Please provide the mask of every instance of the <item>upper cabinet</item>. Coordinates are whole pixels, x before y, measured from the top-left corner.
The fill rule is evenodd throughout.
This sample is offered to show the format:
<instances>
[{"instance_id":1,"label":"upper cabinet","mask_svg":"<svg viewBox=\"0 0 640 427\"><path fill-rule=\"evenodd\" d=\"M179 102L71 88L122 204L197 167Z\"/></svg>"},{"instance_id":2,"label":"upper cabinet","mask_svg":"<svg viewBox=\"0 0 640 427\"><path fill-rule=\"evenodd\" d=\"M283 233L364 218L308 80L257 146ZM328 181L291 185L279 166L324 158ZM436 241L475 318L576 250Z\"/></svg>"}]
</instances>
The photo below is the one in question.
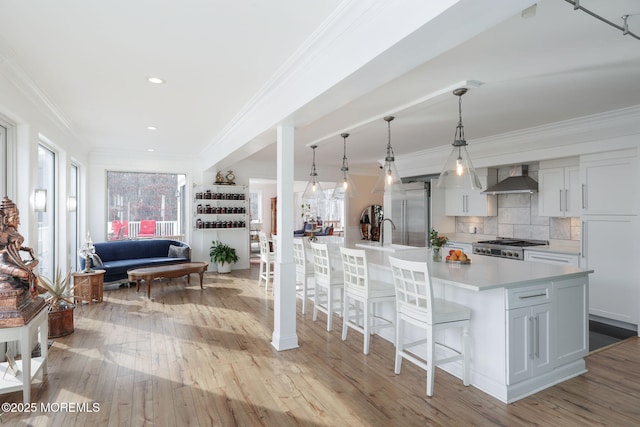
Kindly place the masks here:
<instances>
[{"instance_id":1,"label":"upper cabinet","mask_svg":"<svg viewBox=\"0 0 640 427\"><path fill-rule=\"evenodd\" d=\"M581 156L580 162L580 176L582 184L581 191L582 195L581 199L582 215L637 215L638 207L637 158L634 150L621 150L612 152Z\"/></svg>"},{"instance_id":2,"label":"upper cabinet","mask_svg":"<svg viewBox=\"0 0 640 427\"><path fill-rule=\"evenodd\" d=\"M539 183L538 207L540 216L561 217L576 217L580 216L582 199L580 180L580 170L577 157L560 161L546 162L541 162L538 175Z\"/></svg>"},{"instance_id":3,"label":"upper cabinet","mask_svg":"<svg viewBox=\"0 0 640 427\"><path fill-rule=\"evenodd\" d=\"M483 169L475 170L478 174L483 190L476 190L472 191L468 190L449 189L445 190L445 215L450 216L497 216L497 196L484 194L482 191L497 182L497 174L495 169Z\"/></svg>"}]
</instances>

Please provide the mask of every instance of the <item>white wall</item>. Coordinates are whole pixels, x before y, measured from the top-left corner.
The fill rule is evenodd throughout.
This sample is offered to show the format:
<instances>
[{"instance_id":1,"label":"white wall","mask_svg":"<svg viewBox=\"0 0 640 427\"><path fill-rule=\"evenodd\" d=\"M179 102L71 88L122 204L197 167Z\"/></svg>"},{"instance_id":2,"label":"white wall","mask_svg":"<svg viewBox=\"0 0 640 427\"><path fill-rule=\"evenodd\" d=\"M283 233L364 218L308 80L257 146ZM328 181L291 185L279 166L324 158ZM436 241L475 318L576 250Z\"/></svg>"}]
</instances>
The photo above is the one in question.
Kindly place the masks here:
<instances>
[{"instance_id":1,"label":"white wall","mask_svg":"<svg viewBox=\"0 0 640 427\"><path fill-rule=\"evenodd\" d=\"M21 224L18 229L25 239L25 245L36 248L37 244L37 219L32 207L32 194L37 184L38 162L38 144L42 139L56 154L57 161L56 216L58 225L54 249L57 256L56 262L64 271L69 263L68 218L66 207L68 191L68 175L71 162L76 162L80 167L81 178L84 174L87 163L87 151L82 145L81 140L74 134L63 116L53 109L50 103L43 99L41 94L33 92L26 76L15 76L12 67L5 67L6 63L0 63L0 114L10 125L10 144L8 156L9 169L7 173L8 177L7 196L12 199L20 211ZM83 210L86 193L83 188L80 192L80 201L79 212Z\"/></svg>"}]
</instances>

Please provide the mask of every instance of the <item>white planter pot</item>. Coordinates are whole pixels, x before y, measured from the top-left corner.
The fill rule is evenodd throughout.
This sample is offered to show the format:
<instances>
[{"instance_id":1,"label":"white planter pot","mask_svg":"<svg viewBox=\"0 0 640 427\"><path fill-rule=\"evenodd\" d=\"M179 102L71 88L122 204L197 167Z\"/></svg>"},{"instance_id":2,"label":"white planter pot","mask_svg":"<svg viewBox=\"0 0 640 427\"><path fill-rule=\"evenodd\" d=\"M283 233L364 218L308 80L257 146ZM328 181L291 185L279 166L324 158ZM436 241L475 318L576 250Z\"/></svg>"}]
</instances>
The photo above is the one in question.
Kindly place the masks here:
<instances>
[{"instance_id":1,"label":"white planter pot","mask_svg":"<svg viewBox=\"0 0 640 427\"><path fill-rule=\"evenodd\" d=\"M230 263L226 263L222 264L221 263L217 263L217 269L218 273L230 273L231 271L231 265Z\"/></svg>"}]
</instances>

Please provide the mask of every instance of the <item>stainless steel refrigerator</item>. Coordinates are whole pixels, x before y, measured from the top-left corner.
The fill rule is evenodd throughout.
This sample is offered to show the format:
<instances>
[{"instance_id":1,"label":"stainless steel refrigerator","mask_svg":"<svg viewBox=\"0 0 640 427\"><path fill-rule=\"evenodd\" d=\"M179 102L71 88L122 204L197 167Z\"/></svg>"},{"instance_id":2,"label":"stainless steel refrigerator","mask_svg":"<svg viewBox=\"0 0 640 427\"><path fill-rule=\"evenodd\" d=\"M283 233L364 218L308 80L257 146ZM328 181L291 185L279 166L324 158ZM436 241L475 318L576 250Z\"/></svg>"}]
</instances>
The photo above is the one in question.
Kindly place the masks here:
<instances>
[{"instance_id":1,"label":"stainless steel refrigerator","mask_svg":"<svg viewBox=\"0 0 640 427\"><path fill-rule=\"evenodd\" d=\"M403 184L405 191L405 198L398 200L392 200L390 216L396 227L392 232L392 243L397 244L421 247L428 246L428 231L431 227L430 216L430 182L413 182Z\"/></svg>"},{"instance_id":2,"label":"stainless steel refrigerator","mask_svg":"<svg viewBox=\"0 0 640 427\"><path fill-rule=\"evenodd\" d=\"M439 233L453 233L455 229L455 217L447 217L444 212L444 191L435 187L436 178L428 177L418 177L422 180L403 184L406 196L403 200L392 200L390 216L396 227L392 232L392 243L420 247L429 246L428 239L428 233L431 228L436 228Z\"/></svg>"}]
</instances>

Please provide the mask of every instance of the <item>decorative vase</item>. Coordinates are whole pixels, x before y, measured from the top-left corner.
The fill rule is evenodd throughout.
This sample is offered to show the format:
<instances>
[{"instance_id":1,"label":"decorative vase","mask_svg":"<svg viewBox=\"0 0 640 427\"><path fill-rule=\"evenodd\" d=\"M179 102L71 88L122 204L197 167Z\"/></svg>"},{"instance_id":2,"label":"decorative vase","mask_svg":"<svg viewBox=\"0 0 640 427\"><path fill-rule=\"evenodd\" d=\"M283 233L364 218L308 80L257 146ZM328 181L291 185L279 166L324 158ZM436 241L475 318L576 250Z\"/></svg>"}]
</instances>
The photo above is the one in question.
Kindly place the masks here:
<instances>
[{"instance_id":1,"label":"decorative vase","mask_svg":"<svg viewBox=\"0 0 640 427\"><path fill-rule=\"evenodd\" d=\"M442 260L441 253L441 247L434 247L432 248L433 254L432 253L433 258L433 262L434 261L440 262Z\"/></svg>"},{"instance_id":2,"label":"decorative vase","mask_svg":"<svg viewBox=\"0 0 640 427\"><path fill-rule=\"evenodd\" d=\"M75 306L69 305L59 311L50 311L48 314L48 338L57 338L69 335L74 332L74 310Z\"/></svg>"},{"instance_id":3,"label":"decorative vase","mask_svg":"<svg viewBox=\"0 0 640 427\"><path fill-rule=\"evenodd\" d=\"M226 274L231 272L231 264L228 262L223 263L225 264L217 263L218 273Z\"/></svg>"}]
</instances>

